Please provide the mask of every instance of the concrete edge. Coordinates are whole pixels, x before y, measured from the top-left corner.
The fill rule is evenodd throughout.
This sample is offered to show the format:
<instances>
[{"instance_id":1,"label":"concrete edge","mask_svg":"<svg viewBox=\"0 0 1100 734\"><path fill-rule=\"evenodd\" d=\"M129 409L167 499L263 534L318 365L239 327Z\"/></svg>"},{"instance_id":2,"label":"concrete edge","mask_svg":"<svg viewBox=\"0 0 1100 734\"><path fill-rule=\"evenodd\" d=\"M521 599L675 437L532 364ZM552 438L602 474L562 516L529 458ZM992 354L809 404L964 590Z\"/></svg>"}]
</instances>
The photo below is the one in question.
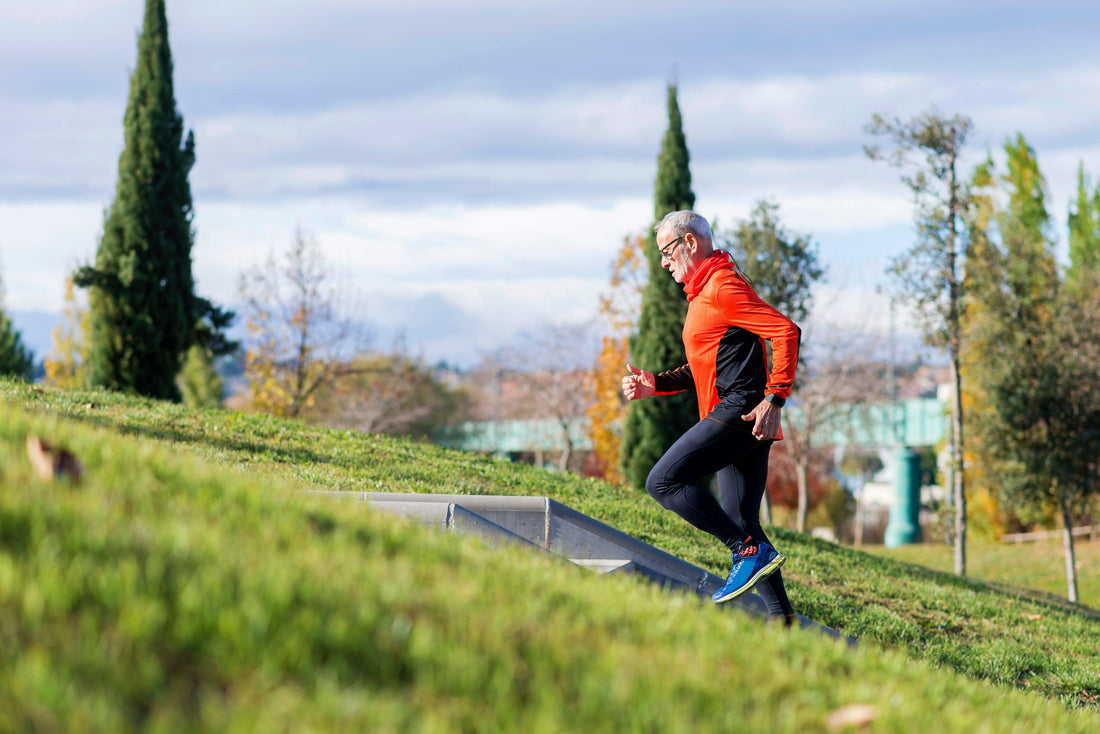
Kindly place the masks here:
<instances>
[{"instance_id":1,"label":"concrete edge","mask_svg":"<svg viewBox=\"0 0 1100 734\"><path fill-rule=\"evenodd\" d=\"M323 490L306 490L307 494L370 504L385 512L450 531L482 538L494 546L505 543L534 547L551 554L552 521L556 518L603 538L626 552L607 558L572 558L554 553L573 563L600 573L626 572L644 576L668 589L687 588L705 599L724 582L722 578L548 497L406 493ZM538 513L543 521L543 543L537 543L480 515L478 511ZM726 604L724 608L741 610L758 617L767 617L767 612L762 599L753 592ZM804 629L815 629L833 638L844 640L852 647L858 643L853 639L798 613L799 626Z\"/></svg>"}]
</instances>

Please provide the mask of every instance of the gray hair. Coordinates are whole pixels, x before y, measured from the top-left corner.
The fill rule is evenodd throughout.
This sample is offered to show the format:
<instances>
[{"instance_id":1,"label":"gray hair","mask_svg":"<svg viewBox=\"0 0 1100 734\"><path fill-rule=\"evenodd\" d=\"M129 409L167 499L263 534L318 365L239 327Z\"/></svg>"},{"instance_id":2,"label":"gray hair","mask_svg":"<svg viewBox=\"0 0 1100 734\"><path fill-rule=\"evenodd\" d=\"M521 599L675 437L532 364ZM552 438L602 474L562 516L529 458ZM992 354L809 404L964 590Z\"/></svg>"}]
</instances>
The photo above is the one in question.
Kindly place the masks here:
<instances>
[{"instance_id":1,"label":"gray hair","mask_svg":"<svg viewBox=\"0 0 1100 734\"><path fill-rule=\"evenodd\" d=\"M689 233L708 245L712 245L712 233L708 221L702 216L691 210L682 210L672 212L664 216L657 226L655 231L659 233L663 230L668 230L675 238Z\"/></svg>"}]
</instances>

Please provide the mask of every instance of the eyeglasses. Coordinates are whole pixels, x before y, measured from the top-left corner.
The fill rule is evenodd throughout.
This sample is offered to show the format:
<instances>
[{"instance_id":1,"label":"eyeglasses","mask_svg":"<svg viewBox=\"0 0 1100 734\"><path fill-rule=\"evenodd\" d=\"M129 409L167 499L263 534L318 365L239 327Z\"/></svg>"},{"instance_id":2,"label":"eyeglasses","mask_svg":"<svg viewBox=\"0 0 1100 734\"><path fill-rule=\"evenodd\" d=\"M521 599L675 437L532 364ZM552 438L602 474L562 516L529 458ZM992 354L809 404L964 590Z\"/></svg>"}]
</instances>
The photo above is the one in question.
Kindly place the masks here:
<instances>
[{"instance_id":1,"label":"eyeglasses","mask_svg":"<svg viewBox=\"0 0 1100 734\"><path fill-rule=\"evenodd\" d=\"M677 243L686 238L686 234L676 238L664 246L663 248L659 248L659 252L663 260L664 259L671 259L672 253L675 251Z\"/></svg>"}]
</instances>

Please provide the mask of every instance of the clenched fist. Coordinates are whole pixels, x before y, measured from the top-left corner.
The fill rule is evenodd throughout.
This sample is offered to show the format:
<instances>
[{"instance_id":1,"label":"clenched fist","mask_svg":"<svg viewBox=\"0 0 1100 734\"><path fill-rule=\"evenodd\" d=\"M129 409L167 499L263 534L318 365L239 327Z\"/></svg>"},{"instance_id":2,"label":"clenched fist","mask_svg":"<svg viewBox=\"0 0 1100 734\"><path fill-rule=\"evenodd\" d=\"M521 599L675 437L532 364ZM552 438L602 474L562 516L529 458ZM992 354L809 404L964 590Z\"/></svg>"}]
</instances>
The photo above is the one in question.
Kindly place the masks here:
<instances>
[{"instance_id":1,"label":"clenched fist","mask_svg":"<svg viewBox=\"0 0 1100 734\"><path fill-rule=\"evenodd\" d=\"M631 374L622 377L622 393L629 400L633 400L653 396L655 392L655 376L651 373L634 367L628 363L627 367Z\"/></svg>"}]
</instances>

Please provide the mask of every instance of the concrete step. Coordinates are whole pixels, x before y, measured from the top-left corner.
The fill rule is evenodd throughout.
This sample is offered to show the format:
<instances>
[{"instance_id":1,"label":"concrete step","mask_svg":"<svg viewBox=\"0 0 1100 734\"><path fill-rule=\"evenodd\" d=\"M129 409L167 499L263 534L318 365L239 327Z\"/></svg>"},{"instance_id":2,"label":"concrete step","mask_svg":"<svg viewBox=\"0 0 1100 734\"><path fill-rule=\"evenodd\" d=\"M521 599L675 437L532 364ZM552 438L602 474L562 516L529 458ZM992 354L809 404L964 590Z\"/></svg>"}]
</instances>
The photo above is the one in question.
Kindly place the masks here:
<instances>
[{"instance_id":1,"label":"concrete step","mask_svg":"<svg viewBox=\"0 0 1100 734\"><path fill-rule=\"evenodd\" d=\"M722 585L724 579L547 497L317 491L312 493L343 500L368 503L371 508L452 532L477 536L490 544L517 543L538 548L601 574L615 573L637 575L668 590L684 590L707 598ZM766 606L758 594L749 593L726 605L759 616L767 616ZM840 637L839 633L800 615L801 626L817 628L828 635Z\"/></svg>"},{"instance_id":2,"label":"concrete step","mask_svg":"<svg viewBox=\"0 0 1100 734\"><path fill-rule=\"evenodd\" d=\"M626 559L593 559L571 558L570 561L576 565L592 570L602 575L614 573L634 574L638 568L633 561Z\"/></svg>"}]
</instances>

